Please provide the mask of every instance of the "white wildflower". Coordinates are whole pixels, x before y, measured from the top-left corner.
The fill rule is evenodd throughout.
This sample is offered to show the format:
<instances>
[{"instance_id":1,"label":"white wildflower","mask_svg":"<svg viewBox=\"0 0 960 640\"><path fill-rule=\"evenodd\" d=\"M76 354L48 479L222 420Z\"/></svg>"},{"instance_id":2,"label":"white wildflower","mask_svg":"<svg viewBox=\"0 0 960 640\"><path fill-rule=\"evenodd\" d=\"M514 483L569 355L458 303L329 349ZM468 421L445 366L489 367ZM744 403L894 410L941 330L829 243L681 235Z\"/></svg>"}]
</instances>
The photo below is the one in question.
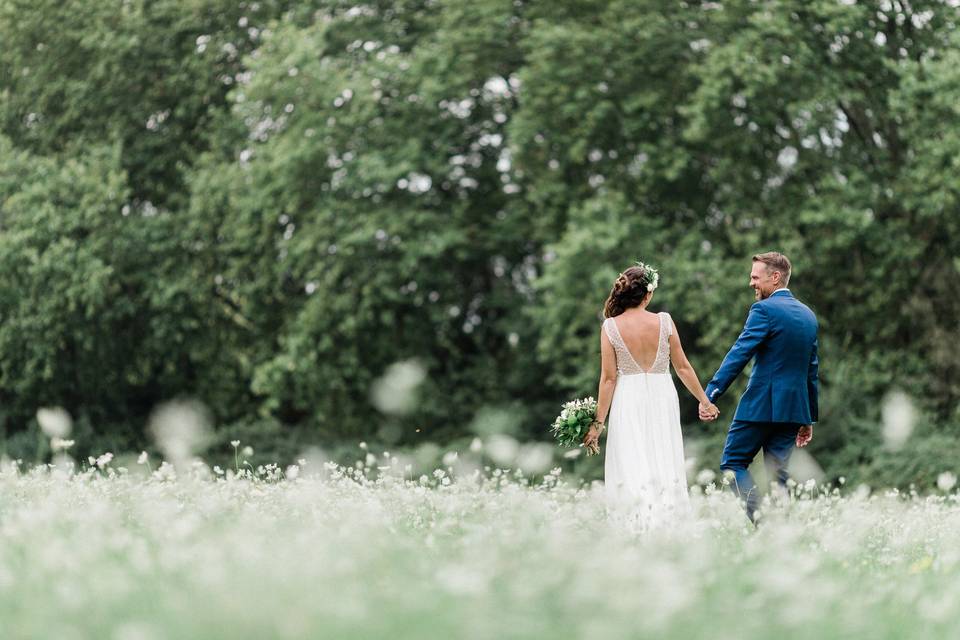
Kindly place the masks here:
<instances>
[{"instance_id":1,"label":"white wildflower","mask_svg":"<svg viewBox=\"0 0 960 640\"><path fill-rule=\"evenodd\" d=\"M51 447L54 452L64 451L70 448L75 444L75 440L68 440L55 437L51 439Z\"/></svg>"}]
</instances>

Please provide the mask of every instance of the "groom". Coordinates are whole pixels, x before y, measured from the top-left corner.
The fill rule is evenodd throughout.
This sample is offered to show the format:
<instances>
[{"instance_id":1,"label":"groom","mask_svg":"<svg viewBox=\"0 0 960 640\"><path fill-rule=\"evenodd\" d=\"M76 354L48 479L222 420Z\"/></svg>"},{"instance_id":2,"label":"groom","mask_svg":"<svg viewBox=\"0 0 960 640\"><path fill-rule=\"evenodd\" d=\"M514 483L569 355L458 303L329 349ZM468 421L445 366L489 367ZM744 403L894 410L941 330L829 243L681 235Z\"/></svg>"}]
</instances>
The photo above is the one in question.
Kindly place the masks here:
<instances>
[{"instance_id":1,"label":"groom","mask_svg":"<svg viewBox=\"0 0 960 640\"><path fill-rule=\"evenodd\" d=\"M813 424L818 418L818 362L817 319L811 310L795 298L787 288L792 268L789 259L783 254L772 252L754 256L750 280L757 301L751 307L743 330L706 389L707 396L712 404L722 395L751 359L756 358L746 390L740 400L726 440L721 463L722 471L733 474L733 490L745 501L748 518L754 521L759 499L748 467L761 448L768 469L781 486L785 486L788 476L786 468L794 446L805 447L813 437ZM708 421L716 418L715 407L700 405L700 418Z\"/></svg>"}]
</instances>

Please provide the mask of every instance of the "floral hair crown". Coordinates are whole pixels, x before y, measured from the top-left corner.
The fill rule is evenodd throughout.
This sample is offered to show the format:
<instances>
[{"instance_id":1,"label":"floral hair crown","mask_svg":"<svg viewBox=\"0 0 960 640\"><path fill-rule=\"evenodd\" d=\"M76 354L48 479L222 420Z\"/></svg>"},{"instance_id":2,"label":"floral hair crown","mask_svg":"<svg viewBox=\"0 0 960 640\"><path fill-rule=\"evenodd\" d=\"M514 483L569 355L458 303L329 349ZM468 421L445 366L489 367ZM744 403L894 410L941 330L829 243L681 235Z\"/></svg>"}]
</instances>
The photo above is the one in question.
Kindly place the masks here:
<instances>
[{"instance_id":1,"label":"floral hair crown","mask_svg":"<svg viewBox=\"0 0 960 640\"><path fill-rule=\"evenodd\" d=\"M647 291L652 292L659 286L659 271L652 266L645 264L642 262L637 261L635 265L642 270L647 281Z\"/></svg>"}]
</instances>

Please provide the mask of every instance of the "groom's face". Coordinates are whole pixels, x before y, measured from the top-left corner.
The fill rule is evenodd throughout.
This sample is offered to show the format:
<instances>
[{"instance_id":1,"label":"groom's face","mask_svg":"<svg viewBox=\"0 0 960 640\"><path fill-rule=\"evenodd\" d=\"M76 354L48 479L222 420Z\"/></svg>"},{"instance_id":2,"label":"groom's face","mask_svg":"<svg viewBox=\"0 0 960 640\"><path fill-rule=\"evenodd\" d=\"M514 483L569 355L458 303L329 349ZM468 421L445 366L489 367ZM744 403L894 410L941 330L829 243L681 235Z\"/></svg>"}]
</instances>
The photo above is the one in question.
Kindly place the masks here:
<instances>
[{"instance_id":1,"label":"groom's face","mask_svg":"<svg viewBox=\"0 0 960 640\"><path fill-rule=\"evenodd\" d=\"M768 271L767 266L761 262L754 262L752 268L750 279L750 286L754 289L756 300L763 300L769 297L775 290L779 283L779 273Z\"/></svg>"}]
</instances>

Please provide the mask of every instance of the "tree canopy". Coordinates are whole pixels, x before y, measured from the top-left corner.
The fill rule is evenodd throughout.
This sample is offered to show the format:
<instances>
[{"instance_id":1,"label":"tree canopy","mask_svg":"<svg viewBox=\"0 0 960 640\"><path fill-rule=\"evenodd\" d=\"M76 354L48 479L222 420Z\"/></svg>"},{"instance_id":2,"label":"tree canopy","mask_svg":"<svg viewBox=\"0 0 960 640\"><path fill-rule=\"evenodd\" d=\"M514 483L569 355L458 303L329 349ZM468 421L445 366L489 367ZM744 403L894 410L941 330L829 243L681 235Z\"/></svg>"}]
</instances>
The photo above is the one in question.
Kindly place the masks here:
<instances>
[{"instance_id":1,"label":"tree canopy","mask_svg":"<svg viewBox=\"0 0 960 640\"><path fill-rule=\"evenodd\" d=\"M702 380L708 380L741 327L753 295L746 285L753 253L780 249L795 262L791 289L814 309L821 322L823 408L812 452L831 474L892 483L929 483L960 454L959 299L952 290L960 272L960 112L959 12L952 2L559 0L227 2L220 0L133 0L110 6L81 1L0 0L0 410L8 454L37 458L36 407L62 404L77 418L83 447L143 448L145 419L157 403L178 396L198 397L213 411L222 441L242 433L279 457L308 444L370 438L396 447L465 437L478 413L497 409L528 438L542 438L559 402L596 391L600 309L616 274L637 259L657 265L663 277L654 305L670 311ZM904 389L917 401L923 417L906 449L895 455L882 447L880 405L891 389ZM371 386L397 362L416 362L426 375L412 411L386 413L371 400ZM686 437L717 448L723 429L696 425L695 402L685 399ZM720 408L732 415L735 388Z\"/></svg>"}]
</instances>

